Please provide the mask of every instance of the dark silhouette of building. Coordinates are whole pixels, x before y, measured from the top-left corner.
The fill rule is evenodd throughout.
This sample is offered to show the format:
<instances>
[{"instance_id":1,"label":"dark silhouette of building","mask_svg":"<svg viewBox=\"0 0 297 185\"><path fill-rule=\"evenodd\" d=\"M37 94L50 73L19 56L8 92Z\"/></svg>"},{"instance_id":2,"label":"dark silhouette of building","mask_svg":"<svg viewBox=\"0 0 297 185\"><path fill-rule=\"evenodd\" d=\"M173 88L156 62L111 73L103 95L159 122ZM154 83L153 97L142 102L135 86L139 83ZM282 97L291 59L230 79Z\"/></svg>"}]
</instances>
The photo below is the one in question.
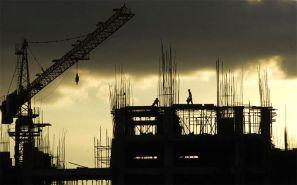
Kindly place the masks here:
<instances>
[{"instance_id":1,"label":"dark silhouette of building","mask_svg":"<svg viewBox=\"0 0 297 185\"><path fill-rule=\"evenodd\" d=\"M203 184L296 184L296 150L282 151L274 147L271 141L271 128L274 111L272 107L256 107L230 106L218 107L211 104L196 104L190 105L176 104L169 107L134 106L121 108L114 111L114 138L112 142L111 164L112 174L112 184Z\"/></svg>"}]
</instances>

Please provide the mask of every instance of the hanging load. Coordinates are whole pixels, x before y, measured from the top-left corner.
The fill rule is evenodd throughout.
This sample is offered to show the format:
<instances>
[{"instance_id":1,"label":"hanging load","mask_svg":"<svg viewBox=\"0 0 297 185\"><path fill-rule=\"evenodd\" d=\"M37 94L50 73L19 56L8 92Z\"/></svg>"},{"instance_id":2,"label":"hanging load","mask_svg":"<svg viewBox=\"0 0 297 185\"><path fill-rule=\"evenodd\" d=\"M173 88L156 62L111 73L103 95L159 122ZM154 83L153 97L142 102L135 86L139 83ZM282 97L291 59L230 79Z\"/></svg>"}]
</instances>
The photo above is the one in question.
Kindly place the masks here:
<instances>
[{"instance_id":1,"label":"hanging load","mask_svg":"<svg viewBox=\"0 0 297 185\"><path fill-rule=\"evenodd\" d=\"M76 75L75 80L77 86L79 82L79 76L77 72Z\"/></svg>"}]
</instances>

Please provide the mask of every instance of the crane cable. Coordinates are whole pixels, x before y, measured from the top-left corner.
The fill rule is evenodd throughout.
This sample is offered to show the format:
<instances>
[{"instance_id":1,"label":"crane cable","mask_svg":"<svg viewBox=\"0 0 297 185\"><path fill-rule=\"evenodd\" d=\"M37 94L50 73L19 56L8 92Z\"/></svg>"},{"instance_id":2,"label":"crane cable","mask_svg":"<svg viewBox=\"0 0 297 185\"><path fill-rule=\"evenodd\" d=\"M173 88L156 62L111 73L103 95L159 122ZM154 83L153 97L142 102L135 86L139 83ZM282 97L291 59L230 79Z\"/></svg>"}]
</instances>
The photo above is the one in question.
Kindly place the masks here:
<instances>
[{"instance_id":1,"label":"crane cable","mask_svg":"<svg viewBox=\"0 0 297 185\"><path fill-rule=\"evenodd\" d=\"M33 53L30 47L29 48L29 44L28 47L27 47L32 57L37 64L41 70L43 73L44 71L44 69L38 61L34 54Z\"/></svg>"},{"instance_id":2,"label":"crane cable","mask_svg":"<svg viewBox=\"0 0 297 185\"><path fill-rule=\"evenodd\" d=\"M70 41L76 39L82 38L88 35L89 34L82 34L84 35L74 36L76 37L71 37L63 39L54 40L42 41L31 41L27 43L34 44L41 44L56 43ZM42 71L43 73L44 71L44 69L38 61L34 54L33 53L29 46L28 45L28 49L34 60ZM17 70L17 66L16 66L12 77L8 88L7 94L9 94L9 92L11 88L13 81L14 78ZM78 63L77 65L77 73L75 79L76 84L78 84L79 80L78 69Z\"/></svg>"},{"instance_id":3,"label":"crane cable","mask_svg":"<svg viewBox=\"0 0 297 185\"><path fill-rule=\"evenodd\" d=\"M7 94L9 94L11 86L12 86L13 80L16 74L17 68L17 62L15 65L15 69L12 77L8 88Z\"/></svg>"},{"instance_id":4,"label":"crane cable","mask_svg":"<svg viewBox=\"0 0 297 185\"><path fill-rule=\"evenodd\" d=\"M31 41L27 43L37 44L41 44L56 43L70 41L76 39L82 38L88 35L89 34L82 34L84 35L74 36L76 37L71 37L63 39L56 40L40 41Z\"/></svg>"},{"instance_id":5,"label":"crane cable","mask_svg":"<svg viewBox=\"0 0 297 185\"><path fill-rule=\"evenodd\" d=\"M27 43L36 44L41 44L56 43L70 41L76 39L82 38L88 35L89 34L82 34L84 35L74 36L76 37L71 37L63 39L57 40L41 41L31 41ZM78 60L76 63L76 72L75 81L76 85L78 85L80 78L79 80L78 67ZM41 68L42 72L44 72L44 69L43 68L37 60L32 51L28 46L30 52L33 57L34 61L37 63L40 68Z\"/></svg>"},{"instance_id":6,"label":"crane cable","mask_svg":"<svg viewBox=\"0 0 297 185\"><path fill-rule=\"evenodd\" d=\"M70 41L76 39L82 38L88 35L89 34L82 34L84 35L74 36L76 37L71 37L63 39L56 40L40 41L31 41L27 43L36 44L41 44L56 43ZM28 45L28 49L34 60L40 68L42 71L43 73L44 71L44 69L38 61L34 54L33 53L29 46ZM13 75L11 79L7 93L8 95L10 90L10 89L12 85L13 81L14 78L16 73L17 68L16 66L13 74ZM77 71L76 77L75 79L77 85L79 80L78 69L78 64L77 67Z\"/></svg>"}]
</instances>

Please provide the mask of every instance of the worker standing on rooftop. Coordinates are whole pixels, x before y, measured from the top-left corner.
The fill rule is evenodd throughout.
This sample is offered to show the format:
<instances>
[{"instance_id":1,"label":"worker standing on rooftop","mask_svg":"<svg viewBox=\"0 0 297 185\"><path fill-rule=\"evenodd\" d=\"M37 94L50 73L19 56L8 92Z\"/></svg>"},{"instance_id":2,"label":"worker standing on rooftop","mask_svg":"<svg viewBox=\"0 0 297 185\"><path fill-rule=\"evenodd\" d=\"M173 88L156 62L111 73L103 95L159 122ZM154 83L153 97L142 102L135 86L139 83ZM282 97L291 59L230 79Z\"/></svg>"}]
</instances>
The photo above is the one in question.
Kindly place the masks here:
<instances>
[{"instance_id":1,"label":"worker standing on rooftop","mask_svg":"<svg viewBox=\"0 0 297 185\"><path fill-rule=\"evenodd\" d=\"M192 98L192 94L190 89L188 89L188 93L189 93L188 97L186 101L187 101L187 104L191 103L192 105L193 103Z\"/></svg>"},{"instance_id":2,"label":"worker standing on rooftop","mask_svg":"<svg viewBox=\"0 0 297 185\"><path fill-rule=\"evenodd\" d=\"M160 101L158 100L160 99L156 98L153 103L152 106L159 106Z\"/></svg>"}]
</instances>

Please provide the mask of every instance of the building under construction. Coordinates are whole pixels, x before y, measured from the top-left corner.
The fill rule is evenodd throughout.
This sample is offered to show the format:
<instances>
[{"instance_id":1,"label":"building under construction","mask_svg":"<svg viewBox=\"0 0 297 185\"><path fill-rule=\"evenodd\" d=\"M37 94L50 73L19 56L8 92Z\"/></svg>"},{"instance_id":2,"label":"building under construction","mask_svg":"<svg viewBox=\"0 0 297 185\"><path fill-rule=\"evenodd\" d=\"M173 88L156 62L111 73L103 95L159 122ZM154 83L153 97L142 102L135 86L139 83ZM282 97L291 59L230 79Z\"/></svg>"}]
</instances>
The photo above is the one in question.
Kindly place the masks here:
<instances>
[{"instance_id":1,"label":"building under construction","mask_svg":"<svg viewBox=\"0 0 297 185\"><path fill-rule=\"evenodd\" d=\"M15 130L9 130L9 134L15 141L14 165L8 151L0 153L0 184L76 184L80 181L89 181L93 183L118 185L131 184L164 184L168 185L177 184L296 184L297 149L288 149L282 150L275 147L272 142L272 125L276 116L275 110L270 103L267 79L259 75L259 83L261 106L244 105L242 101L242 92L241 84L236 85L234 75L230 72L224 73L221 63L217 61L217 104L179 104L179 81L176 62L171 50L165 51L162 44L159 71L158 97L153 105L143 106L133 106L129 81L122 76L110 91L110 98L113 121L113 138L104 145L100 142L95 141L95 154L96 168L88 168L81 166L74 169L66 169L58 162L54 164L54 158L47 151L41 150L38 144L38 139L42 134L42 130L51 124L33 122L40 115L31 108L30 99L70 67L79 61L87 59L89 52L116 31L134 16L126 6L116 10L114 15L106 21L98 23L96 30L77 43L72 50L59 59L54 60L54 64L37 77L34 81L30 82L27 61L27 41L17 50L19 71L18 89L7 96L2 103L2 124L11 124L16 117ZM66 155L62 148L60 156Z\"/></svg>"},{"instance_id":2,"label":"building under construction","mask_svg":"<svg viewBox=\"0 0 297 185\"><path fill-rule=\"evenodd\" d=\"M296 151L281 151L273 147L271 140L271 128L273 108L269 107L262 107L226 106L218 107L214 105L198 105L175 104L169 107L162 107L140 106L125 107L115 110L115 134L112 142L111 157L111 167L113 171L113 184L265 184L278 183L283 184L296 183Z\"/></svg>"},{"instance_id":3,"label":"building under construction","mask_svg":"<svg viewBox=\"0 0 297 185\"><path fill-rule=\"evenodd\" d=\"M131 101L123 98L129 90L125 85L120 86L115 92L111 102L114 106L112 110L114 126L111 153L112 184L217 184L296 184L297 149L290 150L286 147L285 151L275 148L272 142L272 125L275 120L276 113L274 108L270 106L270 94L268 85L267 74L262 75L259 71L260 106L242 105L242 80L236 80L234 75L230 71L224 72L222 62L217 61L217 105L211 104L188 104L179 104L179 82L176 63L171 50L165 51L162 44L159 70L158 103L148 106L130 106ZM237 86L235 81L240 82Z\"/></svg>"}]
</instances>

